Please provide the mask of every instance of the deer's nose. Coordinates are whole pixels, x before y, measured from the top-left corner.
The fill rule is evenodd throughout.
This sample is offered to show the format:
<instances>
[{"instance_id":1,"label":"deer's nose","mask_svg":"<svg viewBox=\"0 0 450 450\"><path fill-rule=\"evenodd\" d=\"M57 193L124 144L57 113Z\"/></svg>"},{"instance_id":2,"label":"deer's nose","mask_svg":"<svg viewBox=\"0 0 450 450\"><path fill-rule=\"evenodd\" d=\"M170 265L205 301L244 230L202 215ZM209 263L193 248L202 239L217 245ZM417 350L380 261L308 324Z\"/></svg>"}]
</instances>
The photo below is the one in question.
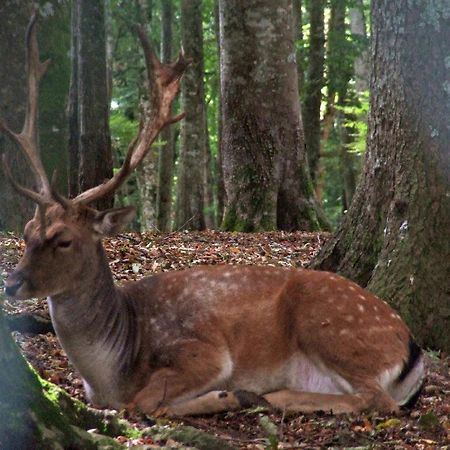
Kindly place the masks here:
<instances>
[{"instance_id":1,"label":"deer's nose","mask_svg":"<svg viewBox=\"0 0 450 450\"><path fill-rule=\"evenodd\" d=\"M14 276L14 274L11 274L5 281L5 292L7 296L14 297L19 289L24 283L24 280L22 276Z\"/></svg>"}]
</instances>

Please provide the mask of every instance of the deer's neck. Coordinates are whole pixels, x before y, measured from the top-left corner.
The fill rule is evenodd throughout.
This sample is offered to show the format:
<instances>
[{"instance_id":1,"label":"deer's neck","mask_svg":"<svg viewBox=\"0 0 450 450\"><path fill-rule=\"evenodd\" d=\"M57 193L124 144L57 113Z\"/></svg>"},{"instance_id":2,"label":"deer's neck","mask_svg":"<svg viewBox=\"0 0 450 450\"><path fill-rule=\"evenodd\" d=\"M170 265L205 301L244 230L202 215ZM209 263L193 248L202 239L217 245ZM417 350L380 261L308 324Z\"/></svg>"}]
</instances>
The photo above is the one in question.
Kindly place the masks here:
<instances>
[{"instance_id":1,"label":"deer's neck","mask_svg":"<svg viewBox=\"0 0 450 450\"><path fill-rule=\"evenodd\" d=\"M120 290L116 288L103 249L99 248L99 259L80 285L80 289L75 292L67 292L48 299L51 317L58 337L69 358L84 379L86 389L92 401L98 404L114 404L121 395L120 390L122 380L132 369L138 350L140 338L133 305L124 299Z\"/></svg>"}]
</instances>

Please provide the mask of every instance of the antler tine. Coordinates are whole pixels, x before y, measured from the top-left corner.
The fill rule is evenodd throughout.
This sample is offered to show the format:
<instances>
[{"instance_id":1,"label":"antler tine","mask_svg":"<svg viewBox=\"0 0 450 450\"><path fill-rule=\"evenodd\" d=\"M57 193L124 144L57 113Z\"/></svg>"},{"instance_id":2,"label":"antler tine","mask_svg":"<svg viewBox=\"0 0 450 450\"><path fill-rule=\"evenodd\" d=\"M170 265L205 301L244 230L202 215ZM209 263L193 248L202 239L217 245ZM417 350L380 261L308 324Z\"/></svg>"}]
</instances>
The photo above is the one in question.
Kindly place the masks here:
<instances>
[{"instance_id":1,"label":"antler tine","mask_svg":"<svg viewBox=\"0 0 450 450\"><path fill-rule=\"evenodd\" d=\"M160 131L166 126L180 120L184 117L184 113L171 117L171 105L179 90L181 78L189 62L181 52L176 62L169 64L162 64L156 56L143 28L138 28L137 32L143 48L146 64L149 89L149 94L151 106L148 112L148 117L141 119L140 127L136 137L129 147L126 158L120 170L109 180L78 195L73 202L86 204L99 199L111 193L118 188L141 162L147 154L152 144L156 139Z\"/></svg>"},{"instance_id":2,"label":"antler tine","mask_svg":"<svg viewBox=\"0 0 450 450\"><path fill-rule=\"evenodd\" d=\"M4 172L14 189L21 194L30 199L39 205L43 205L48 203L48 199L42 195L32 190L22 186L15 181L8 163L7 160L6 154L4 154L2 159Z\"/></svg>"},{"instance_id":3,"label":"antler tine","mask_svg":"<svg viewBox=\"0 0 450 450\"><path fill-rule=\"evenodd\" d=\"M37 126L39 87L39 83L49 64L49 59L42 64L39 59L39 52L36 31L37 11L34 10L27 28L26 36L27 68L27 83L28 91L26 116L22 130L19 134L12 131L4 122L0 120L0 131L4 132L18 144L28 158L40 189L45 196L50 196L50 185L39 154L37 131ZM20 187L19 191L30 198L34 198L30 194L30 190ZM13 183L14 186L17 190L17 183ZM35 196L34 200L37 201Z\"/></svg>"}]
</instances>

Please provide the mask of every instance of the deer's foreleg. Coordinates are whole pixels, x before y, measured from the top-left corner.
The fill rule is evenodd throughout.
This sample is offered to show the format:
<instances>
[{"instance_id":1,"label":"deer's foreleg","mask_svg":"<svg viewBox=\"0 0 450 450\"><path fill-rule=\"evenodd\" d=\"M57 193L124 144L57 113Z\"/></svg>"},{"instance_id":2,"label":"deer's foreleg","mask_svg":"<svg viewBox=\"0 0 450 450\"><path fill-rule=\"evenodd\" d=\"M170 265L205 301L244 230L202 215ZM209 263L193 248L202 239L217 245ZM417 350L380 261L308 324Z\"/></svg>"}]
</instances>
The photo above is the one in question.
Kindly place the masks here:
<instances>
[{"instance_id":1,"label":"deer's foreleg","mask_svg":"<svg viewBox=\"0 0 450 450\"><path fill-rule=\"evenodd\" d=\"M198 409L205 413L214 412L219 407L214 405L214 395L210 391L224 386L232 371L232 363L228 351L217 346L196 341L192 341L180 346L174 356L174 360L170 367L159 369L152 374L143 389L137 393L133 400L127 407L132 408L137 408L143 412L150 414L160 414L174 415L195 414L196 412L190 412L191 404L194 411ZM219 404L228 404L231 408L233 404L233 397L228 398L218 394L216 398ZM187 411L180 414L182 408Z\"/></svg>"}]
</instances>

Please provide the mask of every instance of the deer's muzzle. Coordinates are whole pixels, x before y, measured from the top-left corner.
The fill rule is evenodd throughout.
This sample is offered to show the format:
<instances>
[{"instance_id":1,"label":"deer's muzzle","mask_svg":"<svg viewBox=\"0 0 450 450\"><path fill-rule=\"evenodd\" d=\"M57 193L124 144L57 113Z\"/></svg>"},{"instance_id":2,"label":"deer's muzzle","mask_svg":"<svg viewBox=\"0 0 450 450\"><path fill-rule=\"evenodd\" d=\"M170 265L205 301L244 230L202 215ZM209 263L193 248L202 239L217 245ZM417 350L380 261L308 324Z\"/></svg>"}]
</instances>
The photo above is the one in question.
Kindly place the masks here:
<instances>
[{"instance_id":1,"label":"deer's muzzle","mask_svg":"<svg viewBox=\"0 0 450 450\"><path fill-rule=\"evenodd\" d=\"M18 272L13 272L13 273L9 275L7 279L5 281L5 291L6 295L12 298L14 298L18 295L20 290L25 284L25 278L22 273Z\"/></svg>"}]
</instances>

